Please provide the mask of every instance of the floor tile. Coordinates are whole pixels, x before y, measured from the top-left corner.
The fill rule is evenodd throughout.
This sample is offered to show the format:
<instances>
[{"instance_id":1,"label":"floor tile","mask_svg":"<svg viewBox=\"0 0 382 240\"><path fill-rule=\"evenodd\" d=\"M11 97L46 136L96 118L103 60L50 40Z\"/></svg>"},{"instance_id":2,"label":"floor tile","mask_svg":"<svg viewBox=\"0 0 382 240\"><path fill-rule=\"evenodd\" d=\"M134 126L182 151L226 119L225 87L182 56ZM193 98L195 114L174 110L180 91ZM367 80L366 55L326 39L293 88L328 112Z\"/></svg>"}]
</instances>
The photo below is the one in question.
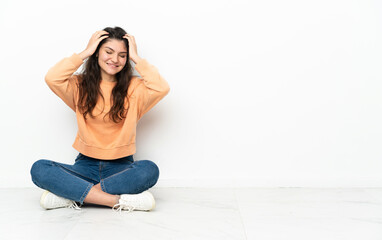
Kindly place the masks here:
<instances>
[{"instance_id":1,"label":"floor tile","mask_svg":"<svg viewBox=\"0 0 382 240\"><path fill-rule=\"evenodd\" d=\"M238 201L241 214L248 239L292 239L296 240L303 239L332 239L334 240L347 239L382 239L382 198L373 197L371 193L363 189L333 189L277 188L275 189L236 189L236 194ZM382 190L380 189L373 192L376 197Z\"/></svg>"}]
</instances>

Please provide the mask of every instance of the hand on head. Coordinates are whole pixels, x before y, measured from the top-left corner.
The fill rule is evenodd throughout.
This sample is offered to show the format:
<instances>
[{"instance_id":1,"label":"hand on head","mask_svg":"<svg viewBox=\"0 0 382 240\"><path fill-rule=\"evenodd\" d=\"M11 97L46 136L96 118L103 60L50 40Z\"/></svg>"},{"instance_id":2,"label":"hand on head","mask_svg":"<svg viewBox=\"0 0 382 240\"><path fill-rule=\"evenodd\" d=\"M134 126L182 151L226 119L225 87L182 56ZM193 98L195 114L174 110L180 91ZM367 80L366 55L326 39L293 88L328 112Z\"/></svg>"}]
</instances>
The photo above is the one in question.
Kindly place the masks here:
<instances>
[{"instance_id":1,"label":"hand on head","mask_svg":"<svg viewBox=\"0 0 382 240\"><path fill-rule=\"evenodd\" d=\"M129 43L129 55L130 59L134 61L136 63L139 58L137 51L137 47L134 36L131 36L133 35L127 33L127 34L124 35L123 38L127 39Z\"/></svg>"},{"instance_id":2,"label":"hand on head","mask_svg":"<svg viewBox=\"0 0 382 240\"><path fill-rule=\"evenodd\" d=\"M80 53L81 58L84 59L92 55L96 50L100 42L104 39L108 37L109 37L109 33L103 30L98 30L100 31L96 31L91 37L85 50Z\"/></svg>"}]
</instances>

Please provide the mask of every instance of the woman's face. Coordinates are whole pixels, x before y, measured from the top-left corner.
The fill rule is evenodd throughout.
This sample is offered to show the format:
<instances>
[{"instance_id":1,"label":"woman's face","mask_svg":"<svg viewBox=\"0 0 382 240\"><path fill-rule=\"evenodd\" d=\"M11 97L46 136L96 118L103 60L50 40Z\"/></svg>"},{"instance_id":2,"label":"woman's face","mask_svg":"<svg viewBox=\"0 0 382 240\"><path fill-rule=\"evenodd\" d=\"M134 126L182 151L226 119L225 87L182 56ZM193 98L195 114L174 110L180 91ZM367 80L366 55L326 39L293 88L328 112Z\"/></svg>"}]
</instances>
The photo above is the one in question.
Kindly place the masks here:
<instances>
[{"instance_id":1,"label":"woman's face","mask_svg":"<svg viewBox=\"0 0 382 240\"><path fill-rule=\"evenodd\" d=\"M98 63L101 69L101 74L102 78L108 78L112 77L117 73L121 71L125 65L127 60L127 50L124 41L115 39L111 39L105 43L100 47L98 57Z\"/></svg>"}]
</instances>

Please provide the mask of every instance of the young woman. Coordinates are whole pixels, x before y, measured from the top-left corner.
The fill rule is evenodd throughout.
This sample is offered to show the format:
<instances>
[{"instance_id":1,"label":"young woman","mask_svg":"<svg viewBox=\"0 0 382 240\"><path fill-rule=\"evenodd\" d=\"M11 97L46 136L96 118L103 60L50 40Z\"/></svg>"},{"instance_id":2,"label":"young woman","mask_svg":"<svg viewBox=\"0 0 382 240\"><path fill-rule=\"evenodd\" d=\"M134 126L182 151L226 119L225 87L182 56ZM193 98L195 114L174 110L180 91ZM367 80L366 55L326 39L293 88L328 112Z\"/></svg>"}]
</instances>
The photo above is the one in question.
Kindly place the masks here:
<instances>
[{"instance_id":1,"label":"young woman","mask_svg":"<svg viewBox=\"0 0 382 240\"><path fill-rule=\"evenodd\" d=\"M146 191L157 183L159 175L159 170L156 164L148 160L134 161L133 155L136 151L135 141L137 121L169 92L169 87L156 68L145 60L139 57L134 37L126 33L122 28L116 27L97 31L91 37L85 50L63 59L50 69L46 75L45 80L51 90L67 104L76 114L78 126L78 132L73 146L79 153L73 165L42 159L35 162L31 169L32 181L39 187L46 190L42 195L40 201L41 206L46 209L51 209L63 207L78 208L77 202L81 204L88 203L107 206L120 210L138 210L149 211L155 207L155 201L151 193ZM129 59L136 63L135 68L140 74L141 78L132 75L133 70ZM73 73L85 62L84 68L80 74Z\"/></svg>"}]
</instances>

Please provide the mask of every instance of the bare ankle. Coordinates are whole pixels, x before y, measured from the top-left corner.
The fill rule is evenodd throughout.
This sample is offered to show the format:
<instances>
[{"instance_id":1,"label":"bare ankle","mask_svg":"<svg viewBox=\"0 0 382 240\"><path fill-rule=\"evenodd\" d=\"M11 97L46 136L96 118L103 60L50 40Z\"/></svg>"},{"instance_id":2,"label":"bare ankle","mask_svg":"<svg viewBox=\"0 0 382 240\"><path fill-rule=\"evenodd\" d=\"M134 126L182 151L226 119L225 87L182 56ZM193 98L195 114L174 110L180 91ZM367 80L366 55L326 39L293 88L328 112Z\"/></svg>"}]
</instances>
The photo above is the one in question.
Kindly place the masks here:
<instances>
[{"instance_id":1,"label":"bare ankle","mask_svg":"<svg viewBox=\"0 0 382 240\"><path fill-rule=\"evenodd\" d=\"M102 191L102 189L100 183L97 184L93 186L93 187Z\"/></svg>"},{"instance_id":2,"label":"bare ankle","mask_svg":"<svg viewBox=\"0 0 382 240\"><path fill-rule=\"evenodd\" d=\"M115 197L112 202L111 201L109 206L111 207L115 207L114 206L119 203L120 195L115 195Z\"/></svg>"}]
</instances>

